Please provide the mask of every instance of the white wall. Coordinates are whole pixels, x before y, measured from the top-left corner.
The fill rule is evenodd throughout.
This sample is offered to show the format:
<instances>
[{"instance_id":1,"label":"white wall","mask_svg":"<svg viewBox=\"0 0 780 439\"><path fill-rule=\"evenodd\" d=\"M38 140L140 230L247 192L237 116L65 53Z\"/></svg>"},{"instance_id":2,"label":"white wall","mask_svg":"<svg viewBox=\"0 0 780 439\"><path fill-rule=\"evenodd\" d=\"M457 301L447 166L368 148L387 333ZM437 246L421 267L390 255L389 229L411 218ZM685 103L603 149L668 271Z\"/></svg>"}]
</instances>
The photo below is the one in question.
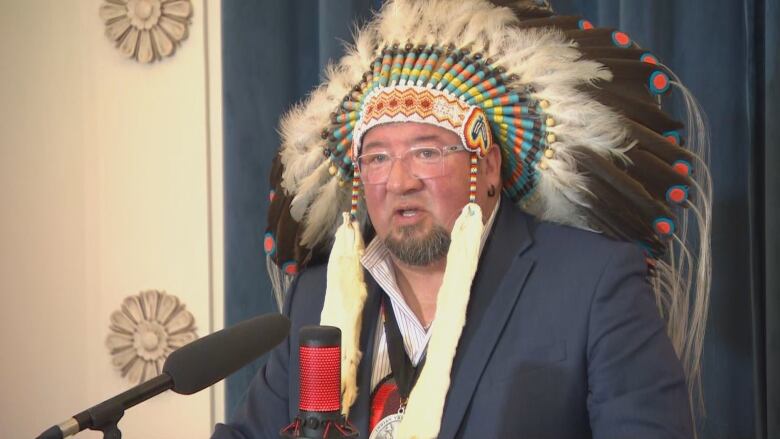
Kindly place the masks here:
<instances>
[{"instance_id":1,"label":"white wall","mask_svg":"<svg viewBox=\"0 0 780 439\"><path fill-rule=\"evenodd\" d=\"M105 343L111 311L118 309L124 297L148 289L161 289L178 296L195 318L200 337L222 326L222 173L219 1L193 0L194 11L189 37L172 58L147 66L122 58L105 36L98 12L101 1L0 0L0 267L0 438L34 437L45 428L130 387L112 367ZM224 410L221 387L190 396L167 393L128 411L120 424L125 438L206 438ZM102 437L90 431L77 437Z\"/></svg>"}]
</instances>

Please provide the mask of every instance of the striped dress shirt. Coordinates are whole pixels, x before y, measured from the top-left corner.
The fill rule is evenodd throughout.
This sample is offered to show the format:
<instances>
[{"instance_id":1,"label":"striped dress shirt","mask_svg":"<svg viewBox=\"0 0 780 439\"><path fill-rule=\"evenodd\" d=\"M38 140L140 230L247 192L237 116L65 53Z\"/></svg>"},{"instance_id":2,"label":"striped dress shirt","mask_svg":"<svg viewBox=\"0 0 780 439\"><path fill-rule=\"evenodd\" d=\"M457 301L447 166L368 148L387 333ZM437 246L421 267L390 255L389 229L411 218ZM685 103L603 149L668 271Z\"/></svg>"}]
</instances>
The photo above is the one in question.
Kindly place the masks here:
<instances>
[{"instance_id":1,"label":"striped dress shirt","mask_svg":"<svg viewBox=\"0 0 780 439\"><path fill-rule=\"evenodd\" d=\"M406 352L413 365L417 365L423 356L432 333L423 326L405 301L396 281L393 264L389 251L381 239L374 238L368 246L361 260L362 264L386 294L392 306L403 339ZM384 317L380 312L374 344L373 366L371 380L371 386L372 392L378 383L392 373L390 365L384 328ZM485 226L481 239L480 252L492 228L500 202L500 196Z\"/></svg>"}]
</instances>

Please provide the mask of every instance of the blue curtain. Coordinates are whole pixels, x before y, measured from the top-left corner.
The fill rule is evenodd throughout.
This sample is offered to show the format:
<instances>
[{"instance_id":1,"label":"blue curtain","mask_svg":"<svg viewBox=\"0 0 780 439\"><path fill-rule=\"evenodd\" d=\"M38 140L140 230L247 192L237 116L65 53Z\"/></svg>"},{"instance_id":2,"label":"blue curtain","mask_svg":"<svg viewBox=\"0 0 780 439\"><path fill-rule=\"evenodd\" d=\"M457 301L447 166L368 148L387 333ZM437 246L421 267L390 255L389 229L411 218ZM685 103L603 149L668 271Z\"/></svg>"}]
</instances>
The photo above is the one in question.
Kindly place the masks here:
<instances>
[{"instance_id":1,"label":"blue curtain","mask_svg":"<svg viewBox=\"0 0 780 439\"><path fill-rule=\"evenodd\" d=\"M265 268L265 259L262 246L269 191L268 177L271 161L279 144L278 117L308 93L320 80L320 73L330 59L338 59L342 53L342 41L351 41L351 30L355 22L370 16L371 8L380 6L376 1L362 0L317 1L309 0L262 0L258 1L222 1L222 28L224 139L225 259L225 325L229 326L247 318L276 310ZM264 362L263 357L227 379L227 411L228 417L243 395L252 376Z\"/></svg>"},{"instance_id":2,"label":"blue curtain","mask_svg":"<svg viewBox=\"0 0 780 439\"><path fill-rule=\"evenodd\" d=\"M778 179L772 168L780 162L777 150L780 116L778 112L778 29L780 17L777 0L656 0L652 1L576 0L557 0L554 4L560 13L580 13L602 26L616 27L628 33L643 46L650 48L677 73L700 101L708 117L712 142L711 167L715 194L713 208L713 282L709 320L703 358L703 382L707 415L700 420L699 431L702 438L780 438L780 383L777 378L780 365L780 305L777 270L780 266L778 255L780 249Z\"/></svg>"},{"instance_id":3,"label":"blue curtain","mask_svg":"<svg viewBox=\"0 0 780 439\"><path fill-rule=\"evenodd\" d=\"M780 215L779 178L773 167L780 163L780 93L777 70L780 17L780 0L551 0L558 13L582 15L598 25L618 28L652 51L681 77L703 106L708 117L712 140L711 167L715 190L713 232L713 285L708 331L705 342L703 380L707 414L699 421L700 438L780 438L780 293ZM318 84L323 65L341 54L341 40L351 41L351 26L379 6L380 0L286 1L222 2L225 158L226 284L226 325L233 324L250 316L276 310L265 271L262 241L266 213L269 164L279 142L276 130L279 115ZM227 407L230 414L262 359L227 380Z\"/></svg>"}]
</instances>

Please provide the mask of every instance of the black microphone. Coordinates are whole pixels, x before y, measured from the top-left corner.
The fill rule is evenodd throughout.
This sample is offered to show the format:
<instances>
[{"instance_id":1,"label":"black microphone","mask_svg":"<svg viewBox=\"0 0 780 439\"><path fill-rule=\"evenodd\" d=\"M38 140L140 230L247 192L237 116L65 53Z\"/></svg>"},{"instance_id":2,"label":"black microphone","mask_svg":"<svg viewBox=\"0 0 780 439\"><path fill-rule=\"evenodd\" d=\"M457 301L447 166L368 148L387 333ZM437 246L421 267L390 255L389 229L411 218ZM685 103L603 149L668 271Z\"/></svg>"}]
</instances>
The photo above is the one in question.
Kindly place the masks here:
<instances>
[{"instance_id":1,"label":"black microphone","mask_svg":"<svg viewBox=\"0 0 780 439\"><path fill-rule=\"evenodd\" d=\"M225 378L256 358L272 349L286 338L290 327L289 319L279 314L268 314L243 321L229 328L213 333L173 351L165 361L162 374L128 390L91 408L81 412L42 433L37 439L62 439L87 429L104 431L104 437L117 438L122 437L116 425L123 415L125 410L169 389L177 393L187 395L195 393Z\"/></svg>"}]
</instances>

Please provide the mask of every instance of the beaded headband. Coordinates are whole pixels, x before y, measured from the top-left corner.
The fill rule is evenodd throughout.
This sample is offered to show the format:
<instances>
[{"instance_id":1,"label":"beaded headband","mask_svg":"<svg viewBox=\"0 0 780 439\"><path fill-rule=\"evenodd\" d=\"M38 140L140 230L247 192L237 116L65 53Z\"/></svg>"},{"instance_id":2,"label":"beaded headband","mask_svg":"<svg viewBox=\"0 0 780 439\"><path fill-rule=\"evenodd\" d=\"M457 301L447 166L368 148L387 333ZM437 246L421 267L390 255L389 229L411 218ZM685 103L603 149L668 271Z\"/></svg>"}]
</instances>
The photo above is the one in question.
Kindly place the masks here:
<instances>
[{"instance_id":1,"label":"beaded headband","mask_svg":"<svg viewBox=\"0 0 780 439\"><path fill-rule=\"evenodd\" d=\"M547 141L555 138L546 133L546 126L554 124L554 118L544 115L542 109L548 103L528 97L530 89L510 90L505 83L518 77L507 75L504 68L494 66L492 60L486 59L479 53L471 54L469 50L437 45L415 46L408 44L402 49L397 44L384 48L361 80L345 98L338 111L331 116L331 125L323 131L322 137L328 140L323 153L332 161L331 172L343 181L350 180L354 169L353 161L360 151L362 136L371 128L382 123L414 121L433 124L457 133L466 149L483 157L495 141L512 153L504 154L503 170L505 191L515 202L521 202L533 189L535 181L535 169L547 148ZM350 142L353 150L348 154Z\"/></svg>"},{"instance_id":2,"label":"beaded headband","mask_svg":"<svg viewBox=\"0 0 780 439\"><path fill-rule=\"evenodd\" d=\"M458 135L462 143L468 151L477 153L479 157L484 157L493 141L487 117L479 106L469 104L443 91L417 86L399 85L388 88L379 88L372 90L365 99L361 115L354 130L352 156L356 157L360 154L363 135L377 125L395 122L415 122L431 124L447 129Z\"/></svg>"},{"instance_id":3,"label":"beaded headband","mask_svg":"<svg viewBox=\"0 0 780 439\"><path fill-rule=\"evenodd\" d=\"M488 119L482 109L477 105L471 104L448 92L419 85L405 85L414 82L417 76L412 70L412 75L401 75L400 85L388 87L375 86L382 81L377 81L361 100L362 108L356 117L357 121L353 134L352 161L361 153L363 135L377 125L396 122L415 122L435 125L453 132L458 135L466 150L472 153L472 164L470 170L469 202L476 202L477 159L485 156L494 142ZM354 171L352 201L350 212L353 218L357 216L360 189L359 182L359 170L355 166ZM411 59L408 55L406 65L412 64ZM424 84L424 79L419 79L420 84ZM337 131L343 130L340 126Z\"/></svg>"}]
</instances>

